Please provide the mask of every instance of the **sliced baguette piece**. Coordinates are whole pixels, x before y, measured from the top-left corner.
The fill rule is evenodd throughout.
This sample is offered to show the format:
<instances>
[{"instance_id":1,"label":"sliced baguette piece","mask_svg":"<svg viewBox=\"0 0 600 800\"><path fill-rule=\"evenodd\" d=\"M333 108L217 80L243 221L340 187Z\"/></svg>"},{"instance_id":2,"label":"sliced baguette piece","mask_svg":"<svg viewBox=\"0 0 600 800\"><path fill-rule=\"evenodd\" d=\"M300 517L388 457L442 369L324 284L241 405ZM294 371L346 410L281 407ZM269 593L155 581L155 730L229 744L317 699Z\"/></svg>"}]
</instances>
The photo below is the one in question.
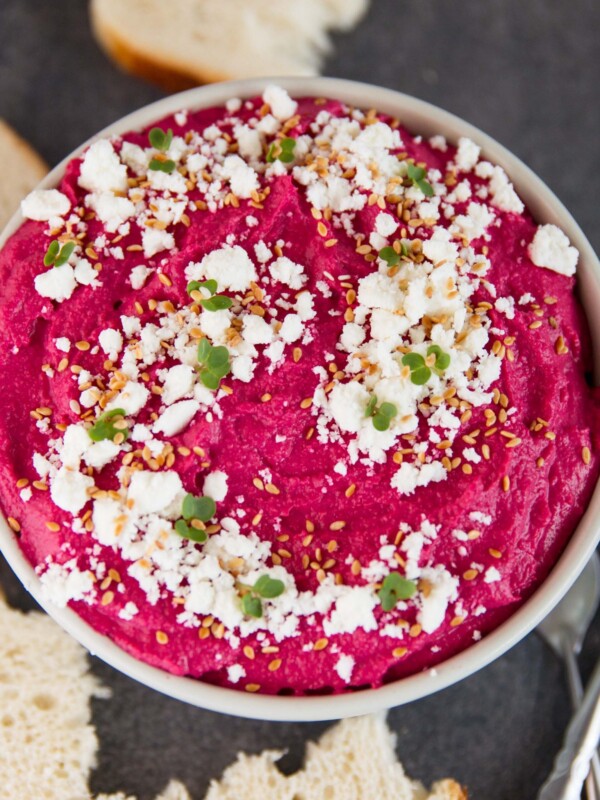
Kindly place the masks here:
<instances>
[{"instance_id":1,"label":"sliced baguette piece","mask_svg":"<svg viewBox=\"0 0 600 800\"><path fill-rule=\"evenodd\" d=\"M89 796L88 779L95 762L98 743L95 731L91 723L90 698L102 694L99 683L89 673L85 650L65 633L46 615L36 612L26 614L9 608L4 602L0 602L0 800L86 800Z\"/></svg>"},{"instance_id":2,"label":"sliced baguette piece","mask_svg":"<svg viewBox=\"0 0 600 800\"><path fill-rule=\"evenodd\" d=\"M190 796L184 785L177 781L171 781L165 789L155 800L191 800ZM136 798L122 793L108 795L104 794L96 796L96 800L136 800Z\"/></svg>"},{"instance_id":3,"label":"sliced baguette piece","mask_svg":"<svg viewBox=\"0 0 600 800\"><path fill-rule=\"evenodd\" d=\"M0 119L0 149L5 155L0 182L0 231L4 228L9 219L19 206L20 201L39 183L48 171L48 167L35 151L5 122Z\"/></svg>"},{"instance_id":4,"label":"sliced baguette piece","mask_svg":"<svg viewBox=\"0 0 600 800\"><path fill-rule=\"evenodd\" d=\"M367 8L368 0L303 0L301 4L269 0L147 0L91 0L91 14L93 29L100 44L123 69L173 91L208 82L258 76L297 75L317 75L324 57L331 49L330 30L347 30L356 24Z\"/></svg>"},{"instance_id":5,"label":"sliced baguette piece","mask_svg":"<svg viewBox=\"0 0 600 800\"><path fill-rule=\"evenodd\" d=\"M395 754L396 736L388 729L383 714L345 720L328 730L317 743L308 743L303 770L288 777L283 776L274 764L283 754L278 751L267 751L255 756L240 754L237 761L226 770L221 781L212 781L205 800L320 800L437 800L466 800L466 793L459 784L450 779L435 783L429 793L419 782L411 780L405 773Z\"/></svg>"}]
</instances>

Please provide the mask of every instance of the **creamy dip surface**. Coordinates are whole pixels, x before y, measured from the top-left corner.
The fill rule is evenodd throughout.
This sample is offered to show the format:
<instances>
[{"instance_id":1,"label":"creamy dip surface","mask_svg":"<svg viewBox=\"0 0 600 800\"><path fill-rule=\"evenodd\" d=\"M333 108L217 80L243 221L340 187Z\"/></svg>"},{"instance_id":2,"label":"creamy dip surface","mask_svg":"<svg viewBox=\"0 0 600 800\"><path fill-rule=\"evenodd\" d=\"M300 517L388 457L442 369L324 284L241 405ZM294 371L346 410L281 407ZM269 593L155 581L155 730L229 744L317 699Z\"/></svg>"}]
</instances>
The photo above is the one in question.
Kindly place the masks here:
<instances>
[{"instance_id":1,"label":"creamy dip surface","mask_svg":"<svg viewBox=\"0 0 600 800\"><path fill-rule=\"evenodd\" d=\"M502 169L484 160L476 143L462 138L456 148L439 136L426 141L385 115L352 109L333 99L292 98L275 86L259 97L199 111L182 111L143 131L97 141L70 163L58 189L34 191L22 204L25 221L0 252L1 506L52 603L71 606L90 625L136 657L165 670L252 692L303 694L375 686L430 667L477 641L517 609L549 573L586 507L598 476L598 397L585 380L592 361L583 313L573 293L578 254L558 227L535 223Z\"/></svg>"}]
</instances>

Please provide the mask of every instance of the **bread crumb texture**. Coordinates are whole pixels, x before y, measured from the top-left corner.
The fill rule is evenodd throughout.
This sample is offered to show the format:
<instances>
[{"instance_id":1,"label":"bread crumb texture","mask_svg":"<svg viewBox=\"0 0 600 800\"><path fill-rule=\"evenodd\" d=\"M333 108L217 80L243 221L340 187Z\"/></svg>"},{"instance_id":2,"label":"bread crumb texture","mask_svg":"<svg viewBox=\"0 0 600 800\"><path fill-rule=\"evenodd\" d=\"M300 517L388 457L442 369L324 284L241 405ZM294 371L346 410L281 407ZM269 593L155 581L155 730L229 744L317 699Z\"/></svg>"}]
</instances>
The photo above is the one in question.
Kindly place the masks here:
<instances>
[{"instance_id":1,"label":"bread crumb texture","mask_svg":"<svg viewBox=\"0 0 600 800\"><path fill-rule=\"evenodd\" d=\"M466 800L467 794L459 784L449 779L435 783L429 792L421 783L411 780L406 774L395 753L396 736L388 729L382 714L344 720L328 730L317 743L308 743L304 766L302 770L290 776L283 776L274 763L284 754L280 751L266 751L258 755L240 754L236 762L226 770L220 782L212 781L205 800L292 800Z\"/></svg>"},{"instance_id":2,"label":"bread crumb texture","mask_svg":"<svg viewBox=\"0 0 600 800\"><path fill-rule=\"evenodd\" d=\"M89 797L88 778L94 765L98 744L96 734L91 722L90 697L103 693L99 683L89 674L85 651L48 617L40 613L24 613L10 609L0 599L0 800L82 800Z\"/></svg>"},{"instance_id":3,"label":"bread crumb texture","mask_svg":"<svg viewBox=\"0 0 600 800\"><path fill-rule=\"evenodd\" d=\"M91 720L90 698L107 695L89 671L85 651L47 616L36 612L27 614L8 608L0 597L0 800L90 800L88 780L96 761L98 742ZM266 751L258 755L240 754L219 781L213 780L204 800L379 800L466 800L467 795L460 785L449 779L435 783L429 793L420 783L407 777L395 754L396 737L388 729L383 714L344 720L328 730L317 743L308 743L304 768L291 776L285 776L277 769L276 762L284 753L280 751ZM181 783L173 780L155 800L191 800L189 793ZM98 795L95 800L136 800L131 796L119 793Z\"/></svg>"},{"instance_id":4,"label":"bread crumb texture","mask_svg":"<svg viewBox=\"0 0 600 800\"><path fill-rule=\"evenodd\" d=\"M350 30L366 12L368 0L303 0L301 14L294 3L274 3L269 0L231 0L225 5L219 0L171 0L167 4L156 0L93 0L91 7L93 27L99 43L123 69L172 90L176 90L207 82L270 75L313 75L318 73L324 59L331 50L330 31Z\"/></svg>"}]
</instances>

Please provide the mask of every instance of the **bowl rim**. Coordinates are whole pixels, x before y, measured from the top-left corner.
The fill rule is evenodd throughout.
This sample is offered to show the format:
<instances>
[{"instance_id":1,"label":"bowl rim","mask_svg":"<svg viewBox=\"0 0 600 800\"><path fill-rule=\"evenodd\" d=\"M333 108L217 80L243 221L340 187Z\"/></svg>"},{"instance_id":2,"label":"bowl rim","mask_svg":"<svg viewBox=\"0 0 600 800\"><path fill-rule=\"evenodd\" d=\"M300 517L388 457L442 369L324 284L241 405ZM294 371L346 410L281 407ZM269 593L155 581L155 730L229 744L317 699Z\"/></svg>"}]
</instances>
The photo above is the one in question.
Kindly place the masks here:
<instances>
[{"instance_id":1,"label":"bowl rim","mask_svg":"<svg viewBox=\"0 0 600 800\"><path fill-rule=\"evenodd\" d=\"M42 597L40 580L18 545L17 537L0 514L0 547L13 571L47 613L90 652L133 679L168 696L209 710L242 717L275 721L320 721L359 715L408 703L439 691L471 675L506 652L532 630L564 596L590 558L600 539L600 481L584 514L562 554L543 583L517 611L484 638L432 668L379 687L336 695L297 697L250 694L237 689L216 686L188 677L173 675L129 655L105 635L98 633L70 608L58 608ZM477 127L430 103L397 91L359 82L334 78L314 78L267 77L206 85L163 98L125 116L106 127L64 158L36 188L52 188L58 184L68 163L97 139L138 129L182 109L196 110L222 104L232 97L246 98L261 94L269 83L284 87L292 96L328 96L358 107L370 108L399 117L408 128L424 135L442 134L452 143L462 136L469 137L481 146L483 155L506 170L527 207L539 222L558 224L581 254L577 279L594 345L596 375L600 375L600 315L590 314L590 309L600 307L600 262L576 221L552 191L521 160ZM24 219L17 210L0 236L0 249Z\"/></svg>"}]
</instances>

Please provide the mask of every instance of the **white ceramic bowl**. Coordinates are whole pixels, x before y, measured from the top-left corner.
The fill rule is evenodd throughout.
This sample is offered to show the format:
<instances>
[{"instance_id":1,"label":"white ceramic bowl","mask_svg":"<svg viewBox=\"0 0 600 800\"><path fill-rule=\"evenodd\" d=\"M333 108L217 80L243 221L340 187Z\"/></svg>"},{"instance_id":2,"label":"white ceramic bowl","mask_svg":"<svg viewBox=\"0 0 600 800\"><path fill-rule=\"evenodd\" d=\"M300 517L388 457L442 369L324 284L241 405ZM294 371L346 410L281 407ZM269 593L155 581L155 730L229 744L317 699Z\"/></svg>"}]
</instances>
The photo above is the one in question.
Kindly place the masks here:
<instances>
[{"instance_id":1,"label":"white ceramic bowl","mask_svg":"<svg viewBox=\"0 0 600 800\"><path fill-rule=\"evenodd\" d=\"M407 703L440 690L474 673L501 655L525 636L545 617L571 586L594 551L600 537L600 484L585 514L561 557L546 580L520 609L484 639L428 671L398 680L380 688L333 696L287 697L248 694L237 690L213 686L198 680L172 675L135 659L89 626L73 610L56 608L42 599L40 581L21 551L16 538L4 519L0 517L0 547L12 568L32 595L58 623L92 653L136 680L167 695L207 709L245 717L274 720L299 721L334 719L366 713ZM229 82L201 87L163 99L129 115L102 131L98 136L121 134L147 125L182 108L197 109L223 103L231 97L248 97L261 94L266 84L274 82L285 87L294 96L329 96L363 108L375 108L399 118L411 131L425 135L443 134L449 141L456 142L460 136L466 136L479 143L485 157L505 169L523 200L539 222L558 224L580 253L578 275L580 295L586 310L595 348L596 376L600 375L600 262L576 222L554 194L528 167L489 136L453 115L427 103L397 92L360 83L329 78L276 78ZM71 154L53 170L39 186L44 189L57 185L68 162L91 143L87 142ZM16 213L0 237L0 248L22 222L22 214Z\"/></svg>"}]
</instances>

